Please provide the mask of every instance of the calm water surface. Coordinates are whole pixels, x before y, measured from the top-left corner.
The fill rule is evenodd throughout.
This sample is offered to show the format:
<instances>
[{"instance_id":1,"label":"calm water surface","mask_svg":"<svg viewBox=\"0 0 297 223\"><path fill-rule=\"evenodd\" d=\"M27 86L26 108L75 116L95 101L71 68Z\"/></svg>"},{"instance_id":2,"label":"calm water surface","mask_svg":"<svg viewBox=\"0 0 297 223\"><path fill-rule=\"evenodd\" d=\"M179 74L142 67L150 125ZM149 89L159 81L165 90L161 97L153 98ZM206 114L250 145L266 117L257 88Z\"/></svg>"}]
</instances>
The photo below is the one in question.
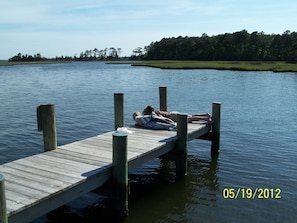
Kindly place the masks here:
<instances>
[{"instance_id":1,"label":"calm water surface","mask_svg":"<svg viewBox=\"0 0 297 223\"><path fill-rule=\"evenodd\" d=\"M113 129L113 93L120 92L125 94L125 125L133 124L131 114L136 110L142 110L148 103L158 107L158 86L168 86L168 109L189 113L204 112L211 112L211 102L216 101L222 102L221 139L221 153L217 159L210 157L210 143L206 141L196 140L189 143L188 175L184 181L175 181L174 164L155 159L140 168L131 171L130 215L124 222L128 223L147 222L296 222L297 204L296 184L297 178L297 141L296 137L297 127L297 73L248 72L205 70L164 70L141 67L132 67L128 65L106 65L102 63L72 63L65 64L0 67L0 164L38 153L43 151L42 134L36 130L36 107L41 104L55 103L56 108L58 143L60 145L96 135ZM97 192L85 196L35 221L39 223L48 222L63 222L71 220L73 222L109 222L111 213L108 203L108 197L105 193ZM224 199L222 193L225 188L258 188L281 189L281 199Z\"/></svg>"}]
</instances>

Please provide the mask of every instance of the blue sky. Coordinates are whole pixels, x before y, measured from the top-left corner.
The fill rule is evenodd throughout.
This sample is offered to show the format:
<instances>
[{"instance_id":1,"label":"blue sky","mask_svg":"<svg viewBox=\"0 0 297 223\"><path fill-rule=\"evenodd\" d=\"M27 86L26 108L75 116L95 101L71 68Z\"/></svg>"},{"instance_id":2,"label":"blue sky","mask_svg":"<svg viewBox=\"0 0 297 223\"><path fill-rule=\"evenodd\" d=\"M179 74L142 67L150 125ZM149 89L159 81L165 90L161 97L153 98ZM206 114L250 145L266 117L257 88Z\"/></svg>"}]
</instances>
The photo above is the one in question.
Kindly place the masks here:
<instances>
[{"instance_id":1,"label":"blue sky","mask_svg":"<svg viewBox=\"0 0 297 223\"><path fill-rule=\"evenodd\" d=\"M268 34L281 34L287 30L296 31L297 19L297 0L291 0L211 0L152 0L148 1L134 0L51 0L1 0L0 5L0 59L7 59L19 53L32 55L38 53L46 57L79 55L83 51L96 48L101 49L108 47L122 48L122 56L130 56L134 48L147 46L152 42L158 41L165 37L192 36L201 36L204 32L210 36L219 34L236 32L245 29L249 32L262 31Z\"/></svg>"}]
</instances>

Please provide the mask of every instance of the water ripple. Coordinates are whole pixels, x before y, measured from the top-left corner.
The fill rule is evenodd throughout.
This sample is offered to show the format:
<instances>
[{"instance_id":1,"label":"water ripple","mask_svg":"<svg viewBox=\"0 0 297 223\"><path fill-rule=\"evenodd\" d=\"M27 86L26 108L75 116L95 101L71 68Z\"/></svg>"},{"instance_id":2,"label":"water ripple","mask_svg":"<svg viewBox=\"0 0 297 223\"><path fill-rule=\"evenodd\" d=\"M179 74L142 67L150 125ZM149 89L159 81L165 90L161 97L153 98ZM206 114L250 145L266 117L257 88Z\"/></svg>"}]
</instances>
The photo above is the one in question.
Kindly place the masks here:
<instances>
[{"instance_id":1,"label":"water ripple","mask_svg":"<svg viewBox=\"0 0 297 223\"><path fill-rule=\"evenodd\" d=\"M204 112L211 112L211 102L222 101L221 140L221 153L217 159L213 159L210 154L210 142L197 140L189 143L188 175L184 181L175 181L175 163L165 164L156 159L130 172L134 190L131 191L130 216L125 222L238 222L278 222L294 222L297 204L297 199L295 191L297 167L296 113L297 77L295 73L250 72L203 70L162 70L143 67L131 67L127 65L106 65L102 63L71 63L64 64L0 67L0 163L3 163L42 152L42 133L36 131L36 107L41 104L55 103L56 108L58 143L60 145L93 136L113 129L113 93L120 92L125 94L125 125L133 124L131 114L136 110L141 110L149 103L158 108L158 86L168 86L168 109L191 113ZM225 188L248 188L257 188L282 188L282 198L278 200L223 199L221 191ZM93 208L87 205L78 213L76 208L69 207L56 216L69 216L71 209L80 220L92 216L97 212L101 214L112 212L107 208L99 209L97 204L92 204ZM43 219L38 222L57 222Z\"/></svg>"}]
</instances>

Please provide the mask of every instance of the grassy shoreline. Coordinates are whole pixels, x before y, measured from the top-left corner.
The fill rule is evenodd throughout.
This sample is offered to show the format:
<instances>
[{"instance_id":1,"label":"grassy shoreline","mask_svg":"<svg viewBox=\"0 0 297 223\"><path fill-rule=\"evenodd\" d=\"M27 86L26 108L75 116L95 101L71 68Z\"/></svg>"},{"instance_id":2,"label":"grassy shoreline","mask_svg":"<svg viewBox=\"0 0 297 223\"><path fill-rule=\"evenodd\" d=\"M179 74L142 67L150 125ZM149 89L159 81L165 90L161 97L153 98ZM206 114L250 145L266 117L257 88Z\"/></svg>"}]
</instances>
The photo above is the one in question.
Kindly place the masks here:
<instances>
[{"instance_id":1,"label":"grassy shoreline","mask_svg":"<svg viewBox=\"0 0 297 223\"><path fill-rule=\"evenodd\" d=\"M297 63L290 63L275 61L191 61L169 60L158 60L154 61L106 61L107 64L131 64L131 66L145 66L154 68L167 69L206 69L227 70L250 71L262 71L285 72L297 72ZM24 65L41 64L45 64L66 63L73 62L71 61L46 61L24 62L16 62L0 61L0 66Z\"/></svg>"},{"instance_id":2,"label":"grassy shoreline","mask_svg":"<svg viewBox=\"0 0 297 223\"><path fill-rule=\"evenodd\" d=\"M163 61L126 61L108 62L111 64L123 63L130 64L133 66L146 66L155 68L166 69L206 69L227 70L251 71L262 71L285 72L297 72L297 63L290 63L275 61L216 61L183 61L165 60Z\"/></svg>"},{"instance_id":3,"label":"grassy shoreline","mask_svg":"<svg viewBox=\"0 0 297 223\"><path fill-rule=\"evenodd\" d=\"M66 63L70 63L67 61L32 61L28 62L30 61L18 62L9 62L4 60L0 60L0 66L7 66L22 65L26 65L43 64L49 64Z\"/></svg>"}]
</instances>

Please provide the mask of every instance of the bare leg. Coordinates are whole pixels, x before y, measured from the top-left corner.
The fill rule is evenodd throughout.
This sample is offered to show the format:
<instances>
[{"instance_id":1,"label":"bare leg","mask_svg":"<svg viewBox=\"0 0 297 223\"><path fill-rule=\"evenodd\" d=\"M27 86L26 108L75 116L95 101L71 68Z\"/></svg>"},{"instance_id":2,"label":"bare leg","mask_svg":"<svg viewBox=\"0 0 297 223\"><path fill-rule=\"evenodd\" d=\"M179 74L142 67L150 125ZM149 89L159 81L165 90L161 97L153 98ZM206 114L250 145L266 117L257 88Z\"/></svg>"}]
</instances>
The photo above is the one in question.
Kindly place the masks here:
<instances>
[{"instance_id":1,"label":"bare leg","mask_svg":"<svg viewBox=\"0 0 297 223\"><path fill-rule=\"evenodd\" d=\"M206 121L210 123L212 122L211 116L207 113L205 114L200 114L190 115L188 119L190 121L188 122L199 121Z\"/></svg>"}]
</instances>

